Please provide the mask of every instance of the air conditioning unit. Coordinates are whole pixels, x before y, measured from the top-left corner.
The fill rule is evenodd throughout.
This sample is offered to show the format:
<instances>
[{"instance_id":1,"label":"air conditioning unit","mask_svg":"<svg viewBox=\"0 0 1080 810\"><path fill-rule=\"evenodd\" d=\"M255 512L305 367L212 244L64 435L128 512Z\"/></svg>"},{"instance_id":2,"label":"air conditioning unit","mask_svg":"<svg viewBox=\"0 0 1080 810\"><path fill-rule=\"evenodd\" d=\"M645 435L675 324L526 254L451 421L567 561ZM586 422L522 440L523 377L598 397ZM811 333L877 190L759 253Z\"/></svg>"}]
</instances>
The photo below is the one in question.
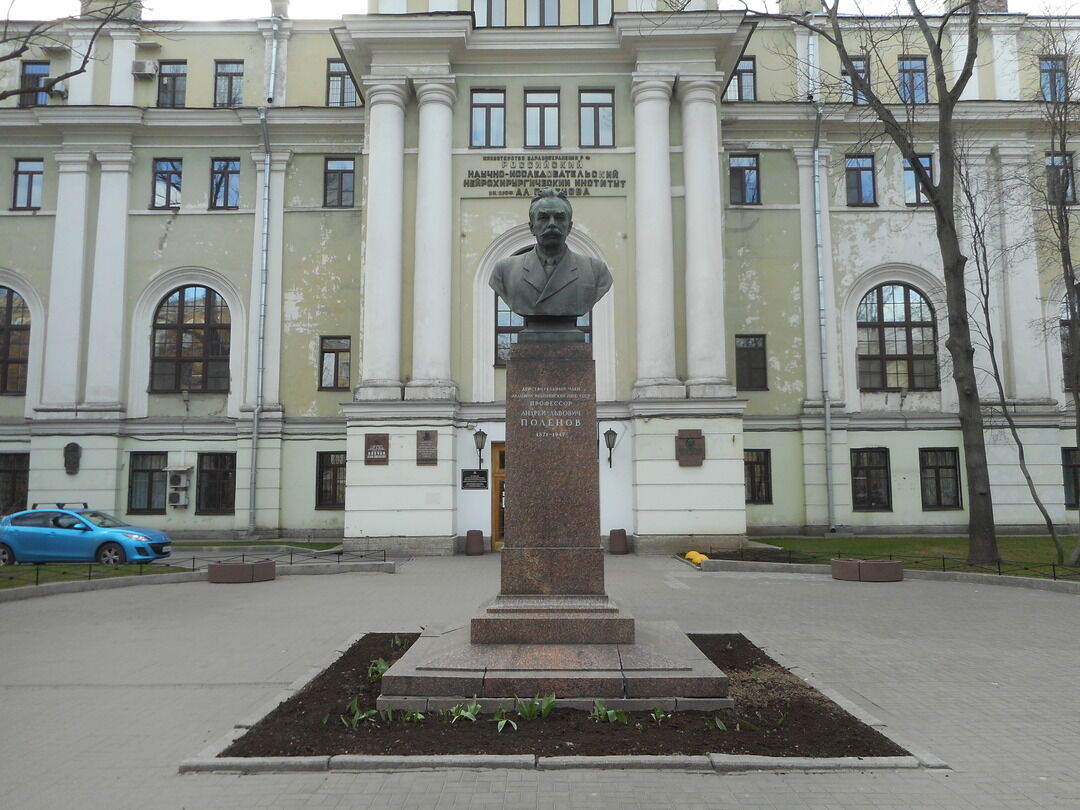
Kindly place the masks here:
<instances>
[{"instance_id":1,"label":"air conditioning unit","mask_svg":"<svg viewBox=\"0 0 1080 810\"><path fill-rule=\"evenodd\" d=\"M65 82L61 81L56 84L47 91L47 92L50 97L64 99L68 98L68 90Z\"/></svg>"},{"instance_id":2,"label":"air conditioning unit","mask_svg":"<svg viewBox=\"0 0 1080 810\"><path fill-rule=\"evenodd\" d=\"M188 504L188 493L184 490L175 490L168 493L168 505L175 507L186 507Z\"/></svg>"},{"instance_id":3,"label":"air conditioning unit","mask_svg":"<svg viewBox=\"0 0 1080 810\"><path fill-rule=\"evenodd\" d=\"M155 60L134 60L132 63L132 75L138 78L152 78L157 75L158 69L158 62Z\"/></svg>"},{"instance_id":4,"label":"air conditioning unit","mask_svg":"<svg viewBox=\"0 0 1080 810\"><path fill-rule=\"evenodd\" d=\"M189 477L187 473L183 472L169 472L169 488L186 489L189 485Z\"/></svg>"}]
</instances>

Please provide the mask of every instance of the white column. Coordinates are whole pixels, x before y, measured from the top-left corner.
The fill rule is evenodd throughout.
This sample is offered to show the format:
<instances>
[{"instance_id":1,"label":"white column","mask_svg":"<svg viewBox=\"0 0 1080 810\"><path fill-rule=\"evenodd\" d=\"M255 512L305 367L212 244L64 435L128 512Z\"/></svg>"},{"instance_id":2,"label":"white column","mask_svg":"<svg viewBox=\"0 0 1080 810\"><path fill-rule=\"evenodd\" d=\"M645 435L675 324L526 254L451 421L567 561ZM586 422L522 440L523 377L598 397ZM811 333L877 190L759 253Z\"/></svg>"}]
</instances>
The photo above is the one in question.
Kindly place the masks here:
<instances>
[{"instance_id":1,"label":"white column","mask_svg":"<svg viewBox=\"0 0 1080 810\"><path fill-rule=\"evenodd\" d=\"M264 204L263 195L265 171L265 153L254 151L251 155L256 167L256 192L255 221L249 311L248 340L250 361L247 365L247 387L245 401L250 408L257 400L258 365L261 359L264 365L262 390L264 411L281 410L280 383L280 367L282 324L282 284L283 218L285 199L285 174L291 154L289 150L271 152L270 199L266 285L266 301L263 357L259 357L258 335L261 304L262 238Z\"/></svg>"},{"instance_id":2,"label":"white column","mask_svg":"<svg viewBox=\"0 0 1080 810\"><path fill-rule=\"evenodd\" d=\"M677 379L675 346L673 228L671 193L669 119L673 76L654 76L637 74L634 78L633 89L635 140L635 225L636 255L635 260L637 378L632 395L636 399L659 398L685 398L685 386Z\"/></svg>"},{"instance_id":3,"label":"white column","mask_svg":"<svg viewBox=\"0 0 1080 810\"><path fill-rule=\"evenodd\" d=\"M992 57L995 86L995 99L1000 100L1020 100L1019 81L1019 69L1017 42L1021 23L1010 21L1003 23L995 22L992 35Z\"/></svg>"},{"instance_id":4,"label":"white column","mask_svg":"<svg viewBox=\"0 0 1080 810\"><path fill-rule=\"evenodd\" d=\"M417 84L415 90L419 106L419 131L416 198L413 304L412 378L405 389L405 399L452 399L456 397L456 388L451 378L451 302L453 198L451 150L452 146L452 114L456 93L452 76Z\"/></svg>"},{"instance_id":5,"label":"white column","mask_svg":"<svg viewBox=\"0 0 1080 810\"><path fill-rule=\"evenodd\" d=\"M93 90L94 76L97 60L92 56L86 63L84 71L67 79L68 87L68 95L67 104L72 105L93 105ZM71 31L69 69L74 69L81 65L84 55L92 47L90 33L84 30Z\"/></svg>"},{"instance_id":6,"label":"white column","mask_svg":"<svg viewBox=\"0 0 1080 810\"><path fill-rule=\"evenodd\" d=\"M139 37L139 32L135 30L115 30L110 32L113 47L111 61L110 85L108 100L109 105L120 105L129 106L134 104L134 78L132 74L132 66L136 53L136 41Z\"/></svg>"},{"instance_id":7,"label":"white column","mask_svg":"<svg viewBox=\"0 0 1080 810\"><path fill-rule=\"evenodd\" d=\"M726 362L728 339L725 327L725 286L723 244L723 204L720 180L720 152L717 107L719 84L715 78L683 78L679 87L682 115L685 205L687 390L693 398L734 396L735 392L728 377Z\"/></svg>"},{"instance_id":8,"label":"white column","mask_svg":"<svg viewBox=\"0 0 1080 810\"><path fill-rule=\"evenodd\" d=\"M957 78L962 70L967 57L968 50L967 21L962 16L958 22L949 27L949 31L952 45L951 49L953 81ZM979 60L977 59L973 67L972 73L960 100L974 100L980 98L979 72Z\"/></svg>"},{"instance_id":9,"label":"white column","mask_svg":"<svg viewBox=\"0 0 1080 810\"><path fill-rule=\"evenodd\" d=\"M83 341L82 336L83 290L84 286L90 153L86 151L57 153L54 157L58 170L57 199L46 323L46 335L41 411L70 411L75 409L78 399Z\"/></svg>"},{"instance_id":10,"label":"white column","mask_svg":"<svg viewBox=\"0 0 1080 810\"><path fill-rule=\"evenodd\" d=\"M365 98L368 111L368 179L365 204L367 219L365 234L366 250L363 272L363 309L362 378L354 396L359 400L402 399L401 363L402 265L404 157L404 123L407 91L404 79L381 79L367 84Z\"/></svg>"},{"instance_id":11,"label":"white column","mask_svg":"<svg viewBox=\"0 0 1080 810\"><path fill-rule=\"evenodd\" d=\"M1004 347L1011 385L1006 385L1007 393L1019 400L1045 400L1051 397L1049 375L1043 351L1032 352L1032 347L1039 347L1046 338L1043 322L1038 261L1034 249L1003 250L1003 304L1005 312L1005 332L997 335L997 344ZM1001 207L1001 243L1003 248L1025 244L1036 230L1031 199L1021 185L1017 191L1011 191ZM1001 163L1001 178L1015 177L1030 169L1031 151L1026 148L998 146L996 150ZM1000 194L1003 181L990 185L990 191Z\"/></svg>"},{"instance_id":12,"label":"white column","mask_svg":"<svg viewBox=\"0 0 1080 810\"><path fill-rule=\"evenodd\" d=\"M123 411L122 384L126 343L126 270L129 191L133 154L129 151L99 152L95 155L101 167L98 210L89 318L86 386L84 400L92 409Z\"/></svg>"}]
</instances>

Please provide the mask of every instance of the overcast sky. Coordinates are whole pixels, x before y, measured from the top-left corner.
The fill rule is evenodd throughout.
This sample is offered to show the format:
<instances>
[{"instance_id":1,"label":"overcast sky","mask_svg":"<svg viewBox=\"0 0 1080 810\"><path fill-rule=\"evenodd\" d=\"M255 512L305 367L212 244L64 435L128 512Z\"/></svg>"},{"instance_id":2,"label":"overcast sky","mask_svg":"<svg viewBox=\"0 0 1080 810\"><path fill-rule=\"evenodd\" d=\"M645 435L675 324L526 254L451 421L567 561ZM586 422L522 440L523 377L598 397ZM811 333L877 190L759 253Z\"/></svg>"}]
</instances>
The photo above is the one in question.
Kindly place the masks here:
<instances>
[{"instance_id":1,"label":"overcast sky","mask_svg":"<svg viewBox=\"0 0 1080 810\"><path fill-rule=\"evenodd\" d=\"M242 19L270 16L270 0L146 0L146 18L171 20L194 19ZM292 0L289 11L291 17L301 19L337 18L344 14L363 13L367 7L367 0ZM10 7L9 17L22 19L48 19L75 14L80 6L78 0L0 0L0 4ZM1059 12L1080 14L1080 0L1009 0L1010 10L1037 14L1045 12L1048 6ZM886 13L894 7L892 0L868 0L861 4L865 9L879 13ZM721 7L738 8L737 0L721 0ZM748 0L752 7L759 8L766 0ZM856 7L853 0L851 10Z\"/></svg>"}]
</instances>

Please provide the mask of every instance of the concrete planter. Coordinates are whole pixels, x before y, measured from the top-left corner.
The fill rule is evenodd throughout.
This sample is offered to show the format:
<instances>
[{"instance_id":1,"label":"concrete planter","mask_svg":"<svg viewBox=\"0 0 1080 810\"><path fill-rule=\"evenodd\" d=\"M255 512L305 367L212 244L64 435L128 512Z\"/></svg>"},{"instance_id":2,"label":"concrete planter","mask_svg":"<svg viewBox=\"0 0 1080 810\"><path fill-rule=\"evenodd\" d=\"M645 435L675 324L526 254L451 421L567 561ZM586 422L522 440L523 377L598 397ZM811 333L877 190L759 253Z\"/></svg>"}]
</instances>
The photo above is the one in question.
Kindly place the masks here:
<instances>
[{"instance_id":1,"label":"concrete planter","mask_svg":"<svg viewBox=\"0 0 1080 810\"><path fill-rule=\"evenodd\" d=\"M831 571L833 579L851 581L878 582L886 582L901 581L903 577L903 565L901 561L885 560L860 560L832 559L831 564Z\"/></svg>"},{"instance_id":2,"label":"concrete planter","mask_svg":"<svg viewBox=\"0 0 1080 810\"><path fill-rule=\"evenodd\" d=\"M276 563L272 559L248 562L232 562L210 563L208 567L208 581L212 583L239 583L256 582L272 580L276 578Z\"/></svg>"}]
</instances>

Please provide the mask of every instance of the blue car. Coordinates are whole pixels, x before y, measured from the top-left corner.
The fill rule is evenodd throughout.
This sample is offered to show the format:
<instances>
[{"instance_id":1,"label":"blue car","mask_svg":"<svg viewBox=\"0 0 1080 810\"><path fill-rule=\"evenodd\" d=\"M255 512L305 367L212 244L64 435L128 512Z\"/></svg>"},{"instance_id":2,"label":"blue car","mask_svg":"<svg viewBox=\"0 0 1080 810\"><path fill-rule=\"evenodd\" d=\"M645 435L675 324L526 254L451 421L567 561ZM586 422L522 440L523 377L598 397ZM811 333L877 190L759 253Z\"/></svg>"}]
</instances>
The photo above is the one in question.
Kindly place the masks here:
<instances>
[{"instance_id":1,"label":"blue car","mask_svg":"<svg viewBox=\"0 0 1080 810\"><path fill-rule=\"evenodd\" d=\"M93 561L110 565L147 562L168 557L171 550L171 541L167 534L159 530L131 525L116 517L95 509L40 508L14 513L0 519L0 566L23 562L56 562Z\"/></svg>"}]
</instances>

